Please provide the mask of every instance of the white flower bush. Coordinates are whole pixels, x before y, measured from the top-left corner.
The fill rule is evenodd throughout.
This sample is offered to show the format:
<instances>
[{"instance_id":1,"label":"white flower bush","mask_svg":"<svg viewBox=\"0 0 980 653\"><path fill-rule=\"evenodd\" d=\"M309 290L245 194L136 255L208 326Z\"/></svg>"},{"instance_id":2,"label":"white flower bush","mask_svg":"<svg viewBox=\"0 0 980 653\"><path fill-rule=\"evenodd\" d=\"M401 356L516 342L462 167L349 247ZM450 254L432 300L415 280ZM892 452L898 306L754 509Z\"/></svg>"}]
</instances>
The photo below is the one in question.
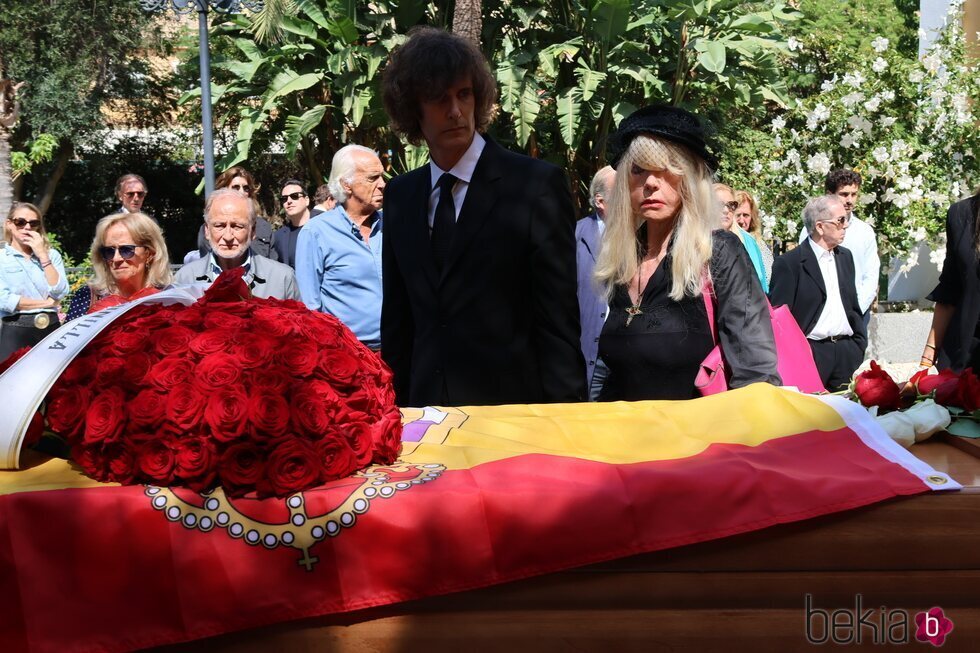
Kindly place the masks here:
<instances>
[{"instance_id":1,"label":"white flower bush","mask_svg":"<svg viewBox=\"0 0 980 653\"><path fill-rule=\"evenodd\" d=\"M827 171L844 166L858 171L864 179L858 214L876 227L881 255L908 254L919 241L932 243L932 262L942 250L947 206L973 191L978 180L978 154L980 150L980 71L965 55L960 5L953 4L944 29L933 46L920 60L912 60L896 51L885 37L870 38L867 47L854 54L852 69L823 82L817 95L796 102L772 120L762 134L768 141L756 149L758 159L729 165L728 181L755 194L768 221L763 228L775 237L795 240L802 208L809 197L823 192L823 181ZM798 47L807 49L805 40Z\"/></svg>"}]
</instances>

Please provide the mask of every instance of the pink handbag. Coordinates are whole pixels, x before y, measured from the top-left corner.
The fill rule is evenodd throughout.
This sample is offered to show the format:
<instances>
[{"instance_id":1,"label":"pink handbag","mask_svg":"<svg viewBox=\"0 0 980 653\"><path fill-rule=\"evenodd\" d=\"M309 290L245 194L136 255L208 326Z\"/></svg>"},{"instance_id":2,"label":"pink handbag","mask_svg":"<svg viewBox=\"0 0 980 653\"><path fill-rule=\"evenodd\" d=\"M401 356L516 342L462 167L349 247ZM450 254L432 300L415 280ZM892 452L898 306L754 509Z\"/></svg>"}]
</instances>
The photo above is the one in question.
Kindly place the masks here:
<instances>
[{"instance_id":1,"label":"pink handbag","mask_svg":"<svg viewBox=\"0 0 980 653\"><path fill-rule=\"evenodd\" d=\"M773 329L777 358L777 368L784 386L795 386L803 393L818 393L825 392L807 340L787 306L783 305L774 309L766 300ZM703 360L695 380L695 386L702 396L720 393L729 389L723 355L718 340L717 327L714 316L713 290L709 279L705 275L702 293L715 346Z\"/></svg>"}]
</instances>

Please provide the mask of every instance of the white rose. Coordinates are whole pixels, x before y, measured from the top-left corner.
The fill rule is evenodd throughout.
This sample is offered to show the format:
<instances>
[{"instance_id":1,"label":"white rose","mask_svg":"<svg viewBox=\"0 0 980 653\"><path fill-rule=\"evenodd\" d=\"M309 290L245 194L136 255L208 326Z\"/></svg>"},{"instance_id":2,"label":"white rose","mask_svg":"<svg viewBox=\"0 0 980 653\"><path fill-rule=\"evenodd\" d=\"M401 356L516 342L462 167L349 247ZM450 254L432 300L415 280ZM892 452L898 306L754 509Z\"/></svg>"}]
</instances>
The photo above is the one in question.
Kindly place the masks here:
<instances>
[{"instance_id":1,"label":"white rose","mask_svg":"<svg viewBox=\"0 0 980 653\"><path fill-rule=\"evenodd\" d=\"M876 52L881 53L887 50L889 45L889 39L882 37L877 37L871 42L872 47Z\"/></svg>"},{"instance_id":2,"label":"white rose","mask_svg":"<svg viewBox=\"0 0 980 653\"><path fill-rule=\"evenodd\" d=\"M872 64L872 70L877 73L882 73L887 69L888 65L887 61L879 56Z\"/></svg>"}]
</instances>

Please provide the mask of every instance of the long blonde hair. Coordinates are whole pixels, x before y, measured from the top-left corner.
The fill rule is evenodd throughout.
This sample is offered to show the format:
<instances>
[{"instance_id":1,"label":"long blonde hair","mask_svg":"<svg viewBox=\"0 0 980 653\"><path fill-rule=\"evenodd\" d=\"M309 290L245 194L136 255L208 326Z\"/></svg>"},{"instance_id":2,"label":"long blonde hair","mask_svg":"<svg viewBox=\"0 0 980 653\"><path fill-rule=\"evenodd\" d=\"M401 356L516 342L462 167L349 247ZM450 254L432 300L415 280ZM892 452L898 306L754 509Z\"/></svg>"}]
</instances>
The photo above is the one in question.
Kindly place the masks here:
<instances>
[{"instance_id":1,"label":"long blonde hair","mask_svg":"<svg viewBox=\"0 0 980 653\"><path fill-rule=\"evenodd\" d=\"M106 230L117 224L121 224L127 228L134 240L133 244L143 246L152 252L146 266L146 274L143 287L164 287L172 282L173 277L169 267L169 255L161 229L153 220L143 213L114 213L104 217L98 222L90 252L90 259L94 269L94 275L89 285L98 293L114 293L118 291L107 262L103 260L99 250L105 243Z\"/></svg>"},{"instance_id":2,"label":"long blonde hair","mask_svg":"<svg viewBox=\"0 0 980 653\"><path fill-rule=\"evenodd\" d=\"M38 207L33 204L25 202L14 202L11 207L3 224L3 238L8 244L13 242L13 233L6 228L6 222L14 219L15 212L19 209L28 209L36 215L40 223L40 227L37 231L47 240L47 234L43 215Z\"/></svg>"},{"instance_id":3,"label":"long blonde hair","mask_svg":"<svg viewBox=\"0 0 980 653\"><path fill-rule=\"evenodd\" d=\"M611 296L614 286L629 284L639 269L639 251L647 244L638 242L638 231L645 220L633 211L630 195L631 169L634 164L647 170L665 170L678 177L681 207L674 219L671 273L672 283L669 297L675 301L700 295L702 291L702 277L712 253L711 231L717 227L717 203L712 186L712 173L704 161L694 156L684 147L648 134L642 134L635 137L617 167L614 186L608 202L605 220L606 228L594 275L599 285L605 287L607 297Z\"/></svg>"}]
</instances>

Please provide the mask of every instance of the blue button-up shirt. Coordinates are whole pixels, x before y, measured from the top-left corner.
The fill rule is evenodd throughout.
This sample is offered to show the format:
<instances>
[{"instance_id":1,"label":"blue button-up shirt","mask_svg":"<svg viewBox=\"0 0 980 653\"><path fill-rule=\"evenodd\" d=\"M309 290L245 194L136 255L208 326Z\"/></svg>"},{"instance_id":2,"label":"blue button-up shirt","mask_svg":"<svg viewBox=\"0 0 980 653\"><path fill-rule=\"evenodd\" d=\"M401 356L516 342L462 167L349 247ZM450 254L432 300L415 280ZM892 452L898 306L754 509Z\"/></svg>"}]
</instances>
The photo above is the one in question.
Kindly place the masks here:
<instances>
[{"instance_id":1,"label":"blue button-up shirt","mask_svg":"<svg viewBox=\"0 0 980 653\"><path fill-rule=\"evenodd\" d=\"M380 348L380 321L382 298L382 221L379 213L374 217L369 242L362 241L358 226L354 224L342 206L338 205L333 209L312 218L299 233L296 250L296 277L303 301L310 309L332 314L344 323L363 343L372 348Z\"/></svg>"},{"instance_id":2,"label":"blue button-up shirt","mask_svg":"<svg viewBox=\"0 0 980 653\"><path fill-rule=\"evenodd\" d=\"M44 299L49 296L58 301L69 291L61 253L49 248L48 255L59 276L58 282L52 286L48 284L40 262L35 256L25 257L6 242L0 249L0 317L5 317L17 312L17 305L22 297L34 299ZM38 312L51 309L34 309L36 310L19 312Z\"/></svg>"}]
</instances>

